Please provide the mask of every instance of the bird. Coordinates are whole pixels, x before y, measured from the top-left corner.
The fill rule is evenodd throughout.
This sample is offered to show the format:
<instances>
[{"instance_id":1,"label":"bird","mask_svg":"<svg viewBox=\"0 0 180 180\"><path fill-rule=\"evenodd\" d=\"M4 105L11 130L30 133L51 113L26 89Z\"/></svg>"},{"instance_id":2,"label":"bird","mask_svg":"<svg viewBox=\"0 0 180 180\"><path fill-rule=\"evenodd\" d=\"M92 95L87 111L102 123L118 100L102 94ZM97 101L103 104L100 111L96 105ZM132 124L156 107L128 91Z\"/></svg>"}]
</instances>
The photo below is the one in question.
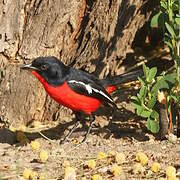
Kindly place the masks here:
<instances>
[{"instance_id":1,"label":"bird","mask_svg":"<svg viewBox=\"0 0 180 180\"><path fill-rule=\"evenodd\" d=\"M69 138L73 132L78 126L81 121L81 113L89 115L90 123L89 127L82 141L85 142L89 133L90 133L95 118L94 114L97 109L103 104L110 106L115 109L118 108L116 104L112 98L110 94L116 90L118 85L129 81L136 80L138 76L142 74L141 70L130 72L115 76L107 77L109 78L100 79L96 76L80 69L76 69L70 66L65 65L62 61L53 56L47 56L45 57L38 57L34 59L31 63L21 66L21 69L26 70L31 70L32 74L41 82L45 90L50 96L53 99L59 104L71 109L75 114L76 122L69 132L64 138L61 142L64 142L69 139Z\"/></svg>"}]
</instances>

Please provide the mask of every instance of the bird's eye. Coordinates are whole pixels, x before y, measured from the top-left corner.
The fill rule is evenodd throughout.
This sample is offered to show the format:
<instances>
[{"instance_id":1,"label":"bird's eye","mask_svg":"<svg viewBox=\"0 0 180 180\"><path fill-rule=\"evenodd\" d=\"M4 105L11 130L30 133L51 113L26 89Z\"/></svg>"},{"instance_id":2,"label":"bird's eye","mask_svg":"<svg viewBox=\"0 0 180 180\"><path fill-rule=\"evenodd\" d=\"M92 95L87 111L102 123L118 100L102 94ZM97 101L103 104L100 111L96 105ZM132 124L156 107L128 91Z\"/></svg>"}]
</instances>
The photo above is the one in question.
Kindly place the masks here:
<instances>
[{"instance_id":1,"label":"bird's eye","mask_svg":"<svg viewBox=\"0 0 180 180\"><path fill-rule=\"evenodd\" d=\"M47 65L42 65L41 68L42 71L44 71L48 69Z\"/></svg>"}]
</instances>

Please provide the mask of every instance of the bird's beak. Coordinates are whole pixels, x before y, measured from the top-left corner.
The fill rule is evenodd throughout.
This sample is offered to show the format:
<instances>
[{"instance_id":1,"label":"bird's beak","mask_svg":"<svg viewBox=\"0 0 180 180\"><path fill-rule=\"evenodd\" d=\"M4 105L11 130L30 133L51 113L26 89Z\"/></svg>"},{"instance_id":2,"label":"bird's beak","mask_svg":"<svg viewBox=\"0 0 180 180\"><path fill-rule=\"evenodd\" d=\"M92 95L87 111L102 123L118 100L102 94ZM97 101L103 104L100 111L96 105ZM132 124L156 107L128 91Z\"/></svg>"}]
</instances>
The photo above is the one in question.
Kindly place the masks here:
<instances>
[{"instance_id":1,"label":"bird's beak","mask_svg":"<svg viewBox=\"0 0 180 180\"><path fill-rule=\"evenodd\" d=\"M32 67L32 63L28 64L27 64L20 67L21 69L26 70L39 70L39 69L33 66Z\"/></svg>"}]
</instances>

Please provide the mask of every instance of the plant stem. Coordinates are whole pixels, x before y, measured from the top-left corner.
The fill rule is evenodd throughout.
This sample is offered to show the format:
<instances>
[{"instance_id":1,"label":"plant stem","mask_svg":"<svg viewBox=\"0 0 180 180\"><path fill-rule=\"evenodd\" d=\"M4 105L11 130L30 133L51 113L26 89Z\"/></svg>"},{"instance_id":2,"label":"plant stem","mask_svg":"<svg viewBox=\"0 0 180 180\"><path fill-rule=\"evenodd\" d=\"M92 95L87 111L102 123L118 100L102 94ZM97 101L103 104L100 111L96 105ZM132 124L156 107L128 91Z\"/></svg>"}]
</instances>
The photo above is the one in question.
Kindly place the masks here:
<instances>
[{"instance_id":1,"label":"plant stem","mask_svg":"<svg viewBox=\"0 0 180 180\"><path fill-rule=\"evenodd\" d=\"M179 37L177 43L176 47L177 45L177 62L178 60L177 67L177 79L179 83L180 79L180 68L179 63L180 59L179 61L180 57L180 27L178 24L178 29L179 31L178 35ZM180 1L179 3L179 15L180 13ZM178 89L178 91L179 91L179 90Z\"/></svg>"},{"instance_id":2,"label":"plant stem","mask_svg":"<svg viewBox=\"0 0 180 180\"><path fill-rule=\"evenodd\" d=\"M168 12L170 25L172 25L173 18L172 17L172 0L168 0Z\"/></svg>"},{"instance_id":3,"label":"plant stem","mask_svg":"<svg viewBox=\"0 0 180 180\"><path fill-rule=\"evenodd\" d=\"M177 44L177 61L179 61L180 56L180 41L178 41ZM179 62L177 64L177 79L179 83L180 80L180 69Z\"/></svg>"},{"instance_id":4,"label":"plant stem","mask_svg":"<svg viewBox=\"0 0 180 180\"><path fill-rule=\"evenodd\" d=\"M173 4L172 0L168 0L168 12L169 20L169 24L174 30L173 21L173 9L172 4ZM174 36L170 36L173 38L171 40L173 48L173 56L177 55L176 54L176 44L175 37Z\"/></svg>"}]
</instances>

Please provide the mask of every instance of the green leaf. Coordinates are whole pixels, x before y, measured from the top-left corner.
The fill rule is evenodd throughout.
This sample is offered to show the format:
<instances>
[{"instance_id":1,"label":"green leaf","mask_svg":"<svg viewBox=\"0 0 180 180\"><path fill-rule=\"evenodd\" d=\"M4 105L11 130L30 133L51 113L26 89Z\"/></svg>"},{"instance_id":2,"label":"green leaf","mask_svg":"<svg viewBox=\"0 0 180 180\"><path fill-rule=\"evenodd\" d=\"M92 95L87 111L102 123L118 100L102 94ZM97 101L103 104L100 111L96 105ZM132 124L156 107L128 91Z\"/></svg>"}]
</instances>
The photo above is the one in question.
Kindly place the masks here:
<instances>
[{"instance_id":1,"label":"green leaf","mask_svg":"<svg viewBox=\"0 0 180 180\"><path fill-rule=\"evenodd\" d=\"M164 12L160 12L158 13L152 17L150 25L152 28L163 28L165 24L166 21L168 21L168 17L167 14L163 13Z\"/></svg>"},{"instance_id":2,"label":"green leaf","mask_svg":"<svg viewBox=\"0 0 180 180\"><path fill-rule=\"evenodd\" d=\"M180 56L177 56L175 59L175 60L177 64L177 66L180 66Z\"/></svg>"},{"instance_id":3,"label":"green leaf","mask_svg":"<svg viewBox=\"0 0 180 180\"><path fill-rule=\"evenodd\" d=\"M158 13L152 17L151 21L150 26L154 28L158 28L159 27L158 22L158 20L161 13L162 15L162 12L160 12Z\"/></svg>"},{"instance_id":4,"label":"green leaf","mask_svg":"<svg viewBox=\"0 0 180 180\"><path fill-rule=\"evenodd\" d=\"M138 96L133 96L132 95L131 100L139 101L140 100L136 97Z\"/></svg>"},{"instance_id":5,"label":"green leaf","mask_svg":"<svg viewBox=\"0 0 180 180\"><path fill-rule=\"evenodd\" d=\"M175 102L178 102L178 99L176 94L171 94L170 98L171 97Z\"/></svg>"},{"instance_id":6,"label":"green leaf","mask_svg":"<svg viewBox=\"0 0 180 180\"><path fill-rule=\"evenodd\" d=\"M168 31L171 35L174 39L175 37L175 33L172 27L166 22L165 21L165 25Z\"/></svg>"},{"instance_id":7,"label":"green leaf","mask_svg":"<svg viewBox=\"0 0 180 180\"><path fill-rule=\"evenodd\" d=\"M175 21L179 26L180 24L180 17L176 18L175 17Z\"/></svg>"},{"instance_id":8,"label":"green leaf","mask_svg":"<svg viewBox=\"0 0 180 180\"><path fill-rule=\"evenodd\" d=\"M140 109L141 107L141 105L139 105L133 102L131 102L131 105L136 109Z\"/></svg>"},{"instance_id":9,"label":"green leaf","mask_svg":"<svg viewBox=\"0 0 180 180\"><path fill-rule=\"evenodd\" d=\"M154 133L158 133L160 128L159 125L159 123L158 122L154 120L150 120L151 132Z\"/></svg>"},{"instance_id":10,"label":"green leaf","mask_svg":"<svg viewBox=\"0 0 180 180\"><path fill-rule=\"evenodd\" d=\"M161 7L165 9L166 11L168 8L167 1L160 1L160 3Z\"/></svg>"},{"instance_id":11,"label":"green leaf","mask_svg":"<svg viewBox=\"0 0 180 180\"><path fill-rule=\"evenodd\" d=\"M141 107L141 103L137 97L136 96L132 96L134 97L131 97L131 103L134 108L137 109Z\"/></svg>"},{"instance_id":12,"label":"green leaf","mask_svg":"<svg viewBox=\"0 0 180 180\"><path fill-rule=\"evenodd\" d=\"M175 84L176 82L176 73L170 73L172 74L168 74L164 76L164 80L167 80L165 81L172 83L170 84Z\"/></svg>"},{"instance_id":13,"label":"green leaf","mask_svg":"<svg viewBox=\"0 0 180 180\"><path fill-rule=\"evenodd\" d=\"M140 116L146 118L150 117L151 113L151 111L150 111L145 110L141 112Z\"/></svg>"},{"instance_id":14,"label":"green leaf","mask_svg":"<svg viewBox=\"0 0 180 180\"><path fill-rule=\"evenodd\" d=\"M164 33L166 39L165 40L169 39L167 40L169 40L173 39L172 38L170 34L166 32L167 33Z\"/></svg>"},{"instance_id":15,"label":"green leaf","mask_svg":"<svg viewBox=\"0 0 180 180\"><path fill-rule=\"evenodd\" d=\"M154 95L150 98L152 99L149 99L147 107L150 109L152 109L156 103L156 96Z\"/></svg>"},{"instance_id":16,"label":"green leaf","mask_svg":"<svg viewBox=\"0 0 180 180\"><path fill-rule=\"evenodd\" d=\"M152 87L152 91L151 89L152 94L157 95L158 90L161 89L169 89L169 85L168 84L164 79L163 77L162 79L158 80L156 84Z\"/></svg>"},{"instance_id":17,"label":"green leaf","mask_svg":"<svg viewBox=\"0 0 180 180\"><path fill-rule=\"evenodd\" d=\"M179 11L179 6L180 8L179 1L180 0L177 0L176 3L175 2L172 6L173 11L176 12L174 11Z\"/></svg>"},{"instance_id":18,"label":"green leaf","mask_svg":"<svg viewBox=\"0 0 180 180\"><path fill-rule=\"evenodd\" d=\"M158 133L160 128L159 125L160 124L156 121L149 118L148 118L147 122L147 126L146 124L148 130L149 130L153 133Z\"/></svg>"},{"instance_id":19,"label":"green leaf","mask_svg":"<svg viewBox=\"0 0 180 180\"><path fill-rule=\"evenodd\" d=\"M173 51L173 46L171 42L172 41L167 40L166 42L165 40L165 44L167 44L171 51L172 49Z\"/></svg>"},{"instance_id":20,"label":"green leaf","mask_svg":"<svg viewBox=\"0 0 180 180\"><path fill-rule=\"evenodd\" d=\"M151 130L150 117L149 119L148 117L146 126L149 131L151 131Z\"/></svg>"},{"instance_id":21,"label":"green leaf","mask_svg":"<svg viewBox=\"0 0 180 180\"><path fill-rule=\"evenodd\" d=\"M140 100L144 100L146 96L147 92L147 87L146 86L142 86L139 92L138 96Z\"/></svg>"},{"instance_id":22,"label":"green leaf","mask_svg":"<svg viewBox=\"0 0 180 180\"><path fill-rule=\"evenodd\" d=\"M151 112L151 117L154 119L159 119L159 113L157 111L153 110L152 114Z\"/></svg>"},{"instance_id":23,"label":"green leaf","mask_svg":"<svg viewBox=\"0 0 180 180\"><path fill-rule=\"evenodd\" d=\"M145 85L145 81L140 77L138 77L138 79L140 82L143 87Z\"/></svg>"},{"instance_id":24,"label":"green leaf","mask_svg":"<svg viewBox=\"0 0 180 180\"><path fill-rule=\"evenodd\" d=\"M171 51L172 50L173 52L174 48L173 50L172 40L172 36L171 38L170 34L166 33L165 32L164 41L169 47Z\"/></svg>"},{"instance_id":25,"label":"green leaf","mask_svg":"<svg viewBox=\"0 0 180 180\"><path fill-rule=\"evenodd\" d=\"M140 107L137 108L137 115L140 116L144 109L141 105Z\"/></svg>"},{"instance_id":26,"label":"green leaf","mask_svg":"<svg viewBox=\"0 0 180 180\"><path fill-rule=\"evenodd\" d=\"M172 0L173 3L179 2L179 0Z\"/></svg>"},{"instance_id":27,"label":"green leaf","mask_svg":"<svg viewBox=\"0 0 180 180\"><path fill-rule=\"evenodd\" d=\"M153 82L152 81L156 75L157 71L157 67L154 67L150 69L149 72L148 76L146 80L149 82Z\"/></svg>"},{"instance_id":28,"label":"green leaf","mask_svg":"<svg viewBox=\"0 0 180 180\"><path fill-rule=\"evenodd\" d=\"M147 77L149 73L149 69L144 63L143 65L143 71L146 78L147 78Z\"/></svg>"}]
</instances>

